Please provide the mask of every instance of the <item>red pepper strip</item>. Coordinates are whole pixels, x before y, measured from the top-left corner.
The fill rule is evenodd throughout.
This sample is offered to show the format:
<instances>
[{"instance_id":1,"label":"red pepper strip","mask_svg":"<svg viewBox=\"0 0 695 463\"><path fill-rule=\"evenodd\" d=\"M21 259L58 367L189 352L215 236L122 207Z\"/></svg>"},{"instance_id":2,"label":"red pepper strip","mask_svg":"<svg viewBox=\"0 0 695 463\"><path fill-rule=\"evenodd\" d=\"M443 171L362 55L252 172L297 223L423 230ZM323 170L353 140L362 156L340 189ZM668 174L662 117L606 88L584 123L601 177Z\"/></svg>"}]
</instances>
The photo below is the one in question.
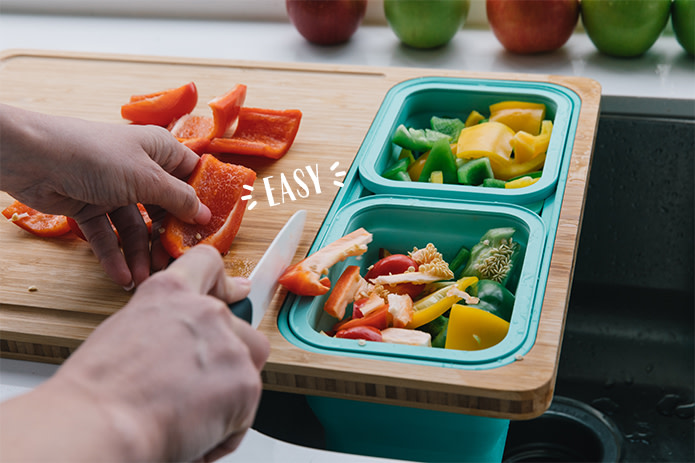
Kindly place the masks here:
<instances>
[{"instance_id":1,"label":"red pepper strip","mask_svg":"<svg viewBox=\"0 0 695 463\"><path fill-rule=\"evenodd\" d=\"M368 341L379 342L383 342L381 332L379 329L372 326L355 326L348 329L343 329L335 333L335 338L354 339L362 339Z\"/></svg>"},{"instance_id":2,"label":"red pepper strip","mask_svg":"<svg viewBox=\"0 0 695 463\"><path fill-rule=\"evenodd\" d=\"M195 189L199 199L212 211L212 218L207 225L188 224L168 213L163 222L164 231L160 237L165 250L176 259L192 246L201 243L212 245L222 254L227 253L240 227L246 207L247 200L240 199L245 195L244 185L253 185L257 174L252 170L245 167L220 161L210 154L204 154L187 182Z\"/></svg>"},{"instance_id":3,"label":"red pepper strip","mask_svg":"<svg viewBox=\"0 0 695 463\"><path fill-rule=\"evenodd\" d=\"M214 125L208 136L209 139L223 137L225 133L236 121L238 117L245 100L247 87L242 84L237 84L234 88L227 93L210 101L208 104L212 110Z\"/></svg>"},{"instance_id":4,"label":"red pepper strip","mask_svg":"<svg viewBox=\"0 0 695 463\"><path fill-rule=\"evenodd\" d=\"M16 200L15 202L3 210L2 213L6 218L21 228L35 235L43 237L55 237L64 235L70 231L70 227L67 221L67 217L62 215L55 215L42 213Z\"/></svg>"},{"instance_id":5,"label":"red pepper strip","mask_svg":"<svg viewBox=\"0 0 695 463\"><path fill-rule=\"evenodd\" d=\"M206 138L202 138L198 137L199 138L179 139L179 141L200 156L206 152L210 144L210 140Z\"/></svg>"},{"instance_id":6,"label":"red pepper strip","mask_svg":"<svg viewBox=\"0 0 695 463\"><path fill-rule=\"evenodd\" d=\"M200 138L209 140L208 135L214 128L214 122L211 117L201 116L195 116L190 114L186 114L170 124L168 127L169 130L181 143L189 139L196 139Z\"/></svg>"},{"instance_id":7,"label":"red pepper strip","mask_svg":"<svg viewBox=\"0 0 695 463\"><path fill-rule=\"evenodd\" d=\"M367 249L367 244L372 241L372 234L361 228L340 238L305 258L301 261L288 267L280 277L279 282L292 293L304 296L318 296L328 292L331 284L327 277L324 277L330 267L350 256L362 255Z\"/></svg>"},{"instance_id":8,"label":"red pepper strip","mask_svg":"<svg viewBox=\"0 0 695 463\"><path fill-rule=\"evenodd\" d=\"M131 96L129 103L122 105L121 110L122 117L137 124L152 124L162 126L166 126L176 119L191 112L195 108L198 98L197 87L191 82L180 87L146 95L137 95Z\"/></svg>"},{"instance_id":9,"label":"red pepper strip","mask_svg":"<svg viewBox=\"0 0 695 463\"><path fill-rule=\"evenodd\" d=\"M352 265L345 268L345 269L337 281L328 298L324 305L324 311L330 315L340 320L345 316L345 311L348 304L352 302L356 293L361 286L362 280L360 273L360 266Z\"/></svg>"},{"instance_id":10,"label":"red pepper strip","mask_svg":"<svg viewBox=\"0 0 695 463\"><path fill-rule=\"evenodd\" d=\"M240 111L237 128L231 137L211 139L210 151L216 153L224 153L259 156L275 159L279 159L287 153L293 143L299 129L302 113L298 110L275 110L243 107Z\"/></svg>"},{"instance_id":11,"label":"red pepper strip","mask_svg":"<svg viewBox=\"0 0 695 463\"><path fill-rule=\"evenodd\" d=\"M144 205L137 203L137 206L146 225L147 226L148 234L151 234L152 226L152 221ZM70 228L73 233L78 237L83 240L87 241L87 240L76 221L72 218L68 216L67 220ZM116 228L112 225L113 230L117 237L120 243L120 237Z\"/></svg>"},{"instance_id":12,"label":"red pepper strip","mask_svg":"<svg viewBox=\"0 0 695 463\"><path fill-rule=\"evenodd\" d=\"M389 326L391 316L388 311L388 307L386 305L378 309L361 318L344 320L334 325L333 330L337 332L341 330L348 329L357 326L372 326L380 330L385 329Z\"/></svg>"}]
</instances>

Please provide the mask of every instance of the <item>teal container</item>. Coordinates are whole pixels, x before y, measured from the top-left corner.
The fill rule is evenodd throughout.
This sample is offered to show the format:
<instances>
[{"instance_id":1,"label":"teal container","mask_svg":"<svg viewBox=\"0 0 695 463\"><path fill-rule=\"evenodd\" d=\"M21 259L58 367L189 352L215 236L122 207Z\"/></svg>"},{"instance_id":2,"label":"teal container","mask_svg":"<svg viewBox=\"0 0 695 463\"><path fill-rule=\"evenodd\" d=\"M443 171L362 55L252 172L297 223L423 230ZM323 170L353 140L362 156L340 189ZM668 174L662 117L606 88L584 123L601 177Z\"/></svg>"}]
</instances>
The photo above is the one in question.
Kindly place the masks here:
<instances>
[{"instance_id":1,"label":"teal container","mask_svg":"<svg viewBox=\"0 0 695 463\"><path fill-rule=\"evenodd\" d=\"M515 288L516 298L508 334L499 344L480 351L460 351L379 343L360 343L354 340L332 338L319 333L336 322L321 310L326 297L311 298L289 295L279 313L278 326L280 333L290 342L303 349L343 358L360 357L396 362L407 368L409 363L471 371L495 368L513 362L528 352L534 344L540 317L581 104L579 97L569 89L558 85L540 82L424 77L401 82L388 92L324 221L308 253L314 252L356 228L363 227L375 236L368 252L360 258L351 258L334 266L329 276L334 282L347 265L359 265L363 272L375 261L379 247L401 252L433 242L448 262L461 245L473 246L490 227L514 226L517 230L514 238L523 246L522 268ZM471 110L485 110L491 104L506 100L521 100L546 104L548 118L553 120L554 128L541 180L528 187L508 190L458 185L439 185L388 180L380 175L397 155L390 138L397 126L426 127L431 116L465 118ZM327 449L349 453L417 461L448 462L501 462L509 420L334 398L307 396L308 403L325 428Z\"/></svg>"},{"instance_id":2,"label":"teal container","mask_svg":"<svg viewBox=\"0 0 695 463\"><path fill-rule=\"evenodd\" d=\"M373 234L373 239L364 255L347 259L333 266L328 276L334 283L348 265L359 265L364 276L368 267L378 260L379 249L384 248L393 253L406 253L415 247L423 248L431 241L447 261L451 261L462 245L472 249L488 229L500 227L514 227L516 232L513 238L521 247L522 257L516 286L512 289L516 297L508 334L500 343L487 349L476 351L465 351L383 343L361 343L356 340L327 337L321 331L328 331L337 320L322 310L328 295L317 297L294 297L287 310L282 311L279 321L279 329L287 339L306 350L354 357L387 359L403 363L414 363L465 369L484 369L497 367L515 361L515 356L527 347L527 342L535 339L535 324L530 321L536 319L534 299L546 232L544 223L536 214L521 206L475 202L410 198L401 196L371 195L350 202L340 210L326 226L326 231L312 247L314 251L359 228L364 228Z\"/></svg>"},{"instance_id":3,"label":"teal container","mask_svg":"<svg viewBox=\"0 0 695 463\"><path fill-rule=\"evenodd\" d=\"M403 82L393 87L387 94L367 134L358 154L361 182L370 190L377 193L452 199L491 201L528 205L535 209L554 191L561 172L562 160L570 152L576 129L576 122L572 118L577 107L574 93L564 87L549 83L427 77ZM515 189L506 189L447 184L432 184L425 182L409 182L386 179L381 175L398 157L400 149L391 143L391 137L400 124L415 128L429 128L431 116L465 119L473 109L485 114L491 104L511 100L546 104L546 119L553 120L553 130L542 175L539 181L527 187Z\"/></svg>"},{"instance_id":4,"label":"teal container","mask_svg":"<svg viewBox=\"0 0 695 463\"><path fill-rule=\"evenodd\" d=\"M307 402L324 426L326 434L326 445L329 450L347 453L420 462L477 463L500 462L503 455L509 424L508 420L380 404L313 396L307 396Z\"/></svg>"}]
</instances>

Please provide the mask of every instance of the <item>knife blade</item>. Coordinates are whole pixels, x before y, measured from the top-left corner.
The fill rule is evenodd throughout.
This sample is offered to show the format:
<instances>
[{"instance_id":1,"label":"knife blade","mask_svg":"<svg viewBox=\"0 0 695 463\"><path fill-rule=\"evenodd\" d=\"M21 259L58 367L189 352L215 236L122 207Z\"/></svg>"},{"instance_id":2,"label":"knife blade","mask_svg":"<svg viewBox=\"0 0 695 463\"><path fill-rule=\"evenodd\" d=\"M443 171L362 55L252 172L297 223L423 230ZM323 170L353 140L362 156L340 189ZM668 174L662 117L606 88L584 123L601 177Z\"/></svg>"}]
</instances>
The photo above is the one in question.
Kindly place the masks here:
<instances>
[{"instance_id":1,"label":"knife blade","mask_svg":"<svg viewBox=\"0 0 695 463\"><path fill-rule=\"evenodd\" d=\"M232 313L250 323L252 327L257 328L274 295L278 285L279 278L292 261L304 228L307 213L304 209L293 214L273 240L257 264L249 277L251 284L251 289L249 294L245 299L228 304Z\"/></svg>"}]
</instances>

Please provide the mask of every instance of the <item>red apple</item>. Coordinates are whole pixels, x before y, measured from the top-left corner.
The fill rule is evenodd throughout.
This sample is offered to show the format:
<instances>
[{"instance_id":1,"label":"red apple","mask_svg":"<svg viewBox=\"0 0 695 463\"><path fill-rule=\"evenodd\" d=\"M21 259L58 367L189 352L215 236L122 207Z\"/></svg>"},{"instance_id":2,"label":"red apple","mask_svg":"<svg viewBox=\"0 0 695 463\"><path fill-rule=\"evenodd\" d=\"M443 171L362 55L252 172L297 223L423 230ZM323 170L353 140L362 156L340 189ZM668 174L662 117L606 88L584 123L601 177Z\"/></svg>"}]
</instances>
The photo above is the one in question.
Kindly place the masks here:
<instances>
[{"instance_id":1,"label":"red apple","mask_svg":"<svg viewBox=\"0 0 695 463\"><path fill-rule=\"evenodd\" d=\"M310 42L321 45L331 45L346 42L354 34L364 18L367 6L367 0L286 0L286 7L290 20L302 36Z\"/></svg>"},{"instance_id":2,"label":"red apple","mask_svg":"<svg viewBox=\"0 0 695 463\"><path fill-rule=\"evenodd\" d=\"M580 9L578 0L486 0L486 9L488 21L495 36L505 49L513 53L526 54L540 53L553 51L563 46L573 33L578 21Z\"/></svg>"}]
</instances>

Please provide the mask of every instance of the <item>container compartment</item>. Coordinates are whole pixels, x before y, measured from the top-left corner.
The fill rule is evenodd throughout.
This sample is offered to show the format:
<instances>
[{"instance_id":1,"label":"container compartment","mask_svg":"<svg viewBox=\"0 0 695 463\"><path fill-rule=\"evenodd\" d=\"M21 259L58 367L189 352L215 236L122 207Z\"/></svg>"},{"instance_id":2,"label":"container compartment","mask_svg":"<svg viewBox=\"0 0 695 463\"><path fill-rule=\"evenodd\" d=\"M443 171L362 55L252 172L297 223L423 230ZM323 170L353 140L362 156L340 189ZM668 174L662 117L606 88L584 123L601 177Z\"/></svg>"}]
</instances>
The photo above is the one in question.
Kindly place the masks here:
<instances>
[{"instance_id":1,"label":"container compartment","mask_svg":"<svg viewBox=\"0 0 695 463\"><path fill-rule=\"evenodd\" d=\"M563 158L571 152L575 131L579 104L574 93L563 87L553 84L537 82L522 82L429 77L405 81L393 87L387 94L367 134L358 154L360 179L368 189L376 193L397 194L425 197L506 202L526 205L538 212L542 201L553 193L559 177ZM400 149L391 142L391 137L400 124L415 128L429 128L431 116L465 119L473 109L487 115L490 104L512 100L546 104L546 118L553 121L553 129L542 176L536 183L526 187L514 189L495 188L449 184L431 184L427 182L412 182L392 180L383 177L382 173L397 159Z\"/></svg>"},{"instance_id":2,"label":"container compartment","mask_svg":"<svg viewBox=\"0 0 695 463\"><path fill-rule=\"evenodd\" d=\"M373 234L373 240L364 256L349 258L333 266L328 276L334 283L347 265L359 265L363 276L368 267L378 260L379 248L385 248L394 253L406 253L415 247L422 248L432 242L449 263L461 246L472 248L490 228L513 227L517 230L512 238L520 244L522 254L516 287L512 288L516 298L509 330L504 340L492 347L478 351L465 351L369 342L360 344L357 340L339 339L326 336L319 331L330 329L337 320L323 312L323 306L328 295L317 297L292 297L287 310L282 311L279 322L281 332L290 340L306 349L341 355L379 358L404 362L427 363L451 367L476 369L489 368L511 362L527 340L535 338L535 325L530 321L536 319L535 291L546 235L544 223L537 215L520 206L458 201L419 199L395 196L372 195L351 202L338 211L331 222L325 225L325 232L314 244L310 252L314 252L335 240L361 227Z\"/></svg>"}]
</instances>

